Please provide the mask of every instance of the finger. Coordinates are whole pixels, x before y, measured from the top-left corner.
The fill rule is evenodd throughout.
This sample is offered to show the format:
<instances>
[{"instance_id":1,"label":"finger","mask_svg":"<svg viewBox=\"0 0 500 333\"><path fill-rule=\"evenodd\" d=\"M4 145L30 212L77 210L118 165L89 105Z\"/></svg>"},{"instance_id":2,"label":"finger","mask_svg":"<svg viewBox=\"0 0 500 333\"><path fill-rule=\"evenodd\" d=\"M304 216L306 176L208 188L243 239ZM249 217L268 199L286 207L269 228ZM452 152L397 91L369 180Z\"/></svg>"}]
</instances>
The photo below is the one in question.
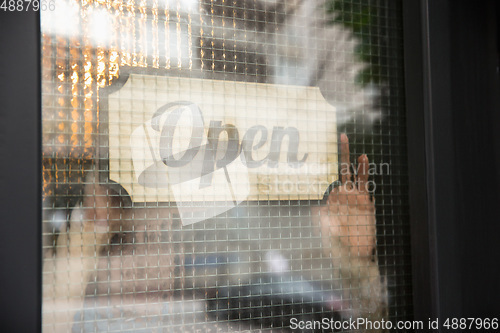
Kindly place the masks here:
<instances>
[{"instance_id":1,"label":"finger","mask_svg":"<svg viewBox=\"0 0 500 333\"><path fill-rule=\"evenodd\" d=\"M369 162L367 155L363 153L358 159L358 188L359 192L366 192L368 191L367 186L368 180L369 174L368 176Z\"/></svg>"},{"instance_id":2,"label":"finger","mask_svg":"<svg viewBox=\"0 0 500 333\"><path fill-rule=\"evenodd\" d=\"M347 135L343 132L340 137L341 144L340 146L341 168L340 173L341 171L341 178L342 184L346 184L347 181L351 179L350 166L350 160L349 141Z\"/></svg>"}]
</instances>

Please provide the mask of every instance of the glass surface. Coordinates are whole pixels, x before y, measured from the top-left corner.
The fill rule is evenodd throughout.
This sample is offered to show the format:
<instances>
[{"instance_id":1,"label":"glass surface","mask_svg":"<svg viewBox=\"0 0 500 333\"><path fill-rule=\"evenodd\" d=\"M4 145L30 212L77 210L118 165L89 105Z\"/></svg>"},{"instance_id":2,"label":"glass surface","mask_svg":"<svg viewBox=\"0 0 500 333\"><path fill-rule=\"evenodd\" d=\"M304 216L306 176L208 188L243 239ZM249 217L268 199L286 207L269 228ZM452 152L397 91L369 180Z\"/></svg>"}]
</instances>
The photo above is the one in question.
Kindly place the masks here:
<instances>
[{"instance_id":1,"label":"glass surface","mask_svg":"<svg viewBox=\"0 0 500 333\"><path fill-rule=\"evenodd\" d=\"M405 123L400 3L396 1L355 0L293 1L259 0L183 0L77 1L55 0L41 4L43 167L43 332L229 332L254 330L287 331L295 328L304 331L384 331L399 320L411 319L411 295ZM354 329L348 322L366 320Z\"/></svg>"}]
</instances>

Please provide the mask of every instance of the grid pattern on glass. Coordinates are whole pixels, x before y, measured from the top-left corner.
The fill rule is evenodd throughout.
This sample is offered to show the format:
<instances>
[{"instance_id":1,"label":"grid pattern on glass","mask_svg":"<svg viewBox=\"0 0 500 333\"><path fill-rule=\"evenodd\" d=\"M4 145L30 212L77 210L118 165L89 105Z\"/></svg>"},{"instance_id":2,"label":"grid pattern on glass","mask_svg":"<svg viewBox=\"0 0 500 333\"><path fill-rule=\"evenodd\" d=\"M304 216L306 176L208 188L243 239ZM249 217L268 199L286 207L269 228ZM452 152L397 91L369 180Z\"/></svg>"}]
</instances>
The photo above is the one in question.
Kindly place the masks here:
<instances>
[{"instance_id":1,"label":"grid pattern on glass","mask_svg":"<svg viewBox=\"0 0 500 333\"><path fill-rule=\"evenodd\" d=\"M411 317L409 247L399 3L379 0L273 1L264 0L58 1L54 11L42 13L43 193L44 210L43 331L232 331L293 328L295 323L310 323L328 318L330 324L358 317L373 321L407 319Z\"/></svg>"}]
</instances>

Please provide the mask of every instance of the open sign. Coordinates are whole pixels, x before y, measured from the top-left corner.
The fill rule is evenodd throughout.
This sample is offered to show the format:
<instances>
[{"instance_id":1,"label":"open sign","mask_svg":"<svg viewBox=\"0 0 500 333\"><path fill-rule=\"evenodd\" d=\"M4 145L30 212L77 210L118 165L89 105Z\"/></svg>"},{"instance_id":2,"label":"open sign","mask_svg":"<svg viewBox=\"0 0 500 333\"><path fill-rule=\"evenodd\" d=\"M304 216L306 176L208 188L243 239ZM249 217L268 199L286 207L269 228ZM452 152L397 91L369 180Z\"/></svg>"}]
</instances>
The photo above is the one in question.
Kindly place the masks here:
<instances>
[{"instance_id":1,"label":"open sign","mask_svg":"<svg viewBox=\"0 0 500 333\"><path fill-rule=\"evenodd\" d=\"M240 146L240 135L237 127L232 124L222 124L222 121L211 120L206 137L204 139L204 121L202 112L198 106L190 102L180 101L167 104L159 108L155 113L151 122L151 127L160 133L159 153L163 164L171 168L190 167L191 171L199 168L199 172L183 172L184 177L179 181L185 181L193 178L200 178L200 188L211 186L213 173L216 169L225 168L241 155L241 162L248 168L255 168L267 164L268 167L277 169L284 140L288 137L288 144L286 156L286 161L290 167L301 168L308 156L306 152L300 160L298 156L298 149L300 141L300 132L294 127L288 127L274 126L270 138L269 153L262 159L256 160L252 153L265 145L269 137L267 127L260 125L255 125L249 128L243 136ZM174 155L174 139L179 122L184 112L189 112L192 128L190 137L184 140L190 144L185 151ZM168 112L166 119L160 127L160 117ZM196 158L200 153L203 157L201 163ZM225 141L221 143L221 136L225 136Z\"/></svg>"},{"instance_id":2,"label":"open sign","mask_svg":"<svg viewBox=\"0 0 500 333\"><path fill-rule=\"evenodd\" d=\"M268 84L131 74L122 88L106 96L109 124L109 161L110 179L119 183L129 192L134 202L169 202L197 204L211 202L236 204L244 200L314 200L322 198L326 188L305 184L329 184L337 179L337 142L335 108L326 101L317 87L289 86ZM287 191L280 191L276 184L287 184Z\"/></svg>"}]
</instances>

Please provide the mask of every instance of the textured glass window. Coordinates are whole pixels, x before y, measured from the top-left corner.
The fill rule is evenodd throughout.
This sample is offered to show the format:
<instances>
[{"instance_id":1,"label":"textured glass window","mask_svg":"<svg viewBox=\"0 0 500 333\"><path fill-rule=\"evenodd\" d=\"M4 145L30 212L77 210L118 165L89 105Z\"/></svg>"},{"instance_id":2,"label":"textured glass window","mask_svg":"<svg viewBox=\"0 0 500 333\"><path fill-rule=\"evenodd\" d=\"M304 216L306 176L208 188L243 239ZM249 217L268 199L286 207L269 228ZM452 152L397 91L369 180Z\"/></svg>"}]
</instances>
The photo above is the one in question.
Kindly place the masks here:
<instances>
[{"instance_id":1,"label":"textured glass window","mask_svg":"<svg viewBox=\"0 0 500 333\"><path fill-rule=\"evenodd\" d=\"M348 331L385 331L391 323L412 318L404 97L400 1L375 0L173 0L87 1L55 0L41 13L42 37L43 215L43 330L49 332L229 332L255 330ZM354 328L344 323L360 319L367 323Z\"/></svg>"}]
</instances>

